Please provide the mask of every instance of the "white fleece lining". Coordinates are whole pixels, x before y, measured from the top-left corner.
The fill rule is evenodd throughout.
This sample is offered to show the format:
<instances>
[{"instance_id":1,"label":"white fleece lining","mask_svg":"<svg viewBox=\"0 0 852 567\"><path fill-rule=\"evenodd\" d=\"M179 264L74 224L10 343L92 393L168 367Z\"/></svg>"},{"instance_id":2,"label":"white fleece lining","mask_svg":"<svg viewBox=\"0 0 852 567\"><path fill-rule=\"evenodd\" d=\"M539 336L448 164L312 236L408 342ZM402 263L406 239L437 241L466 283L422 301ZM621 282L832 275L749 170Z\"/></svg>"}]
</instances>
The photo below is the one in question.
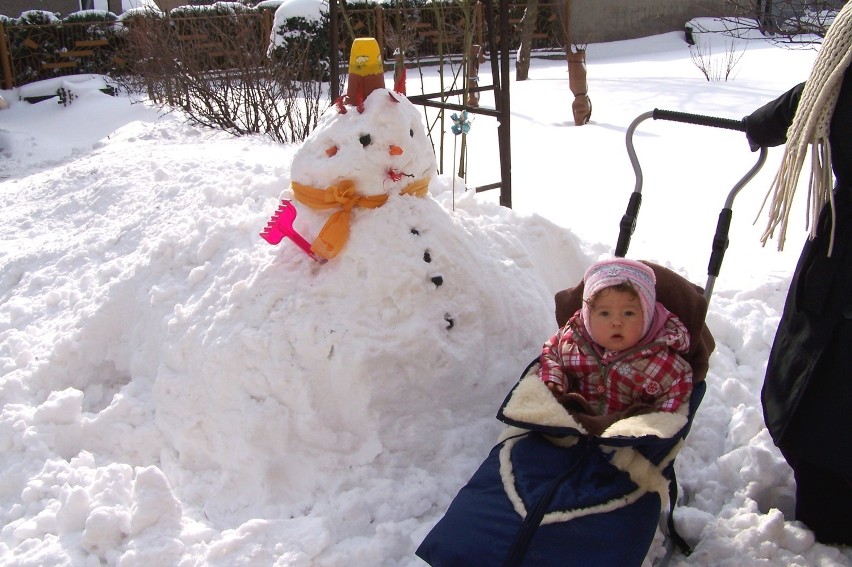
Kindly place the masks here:
<instances>
[{"instance_id":1,"label":"white fleece lining","mask_svg":"<svg viewBox=\"0 0 852 567\"><path fill-rule=\"evenodd\" d=\"M688 409L688 405L682 404L677 412L655 412L626 418L616 421L602 433L601 438L607 438L620 436L631 437L638 437L650 435L662 438L670 438L677 434L687 423L688 418L685 414ZM683 412L679 411L683 408Z\"/></svg>"},{"instance_id":2,"label":"white fleece lining","mask_svg":"<svg viewBox=\"0 0 852 567\"><path fill-rule=\"evenodd\" d=\"M552 512L544 515L541 522L541 525L565 522L581 517L588 516L594 514L610 512L627 506L634 503L647 492L638 489L622 497L600 504L586 508L564 511Z\"/></svg>"},{"instance_id":3,"label":"white fleece lining","mask_svg":"<svg viewBox=\"0 0 852 567\"><path fill-rule=\"evenodd\" d=\"M573 428L585 432L583 428L556 399L548 388L537 375L538 366L536 364L518 384L502 411L504 415L518 422L534 424L545 426Z\"/></svg>"},{"instance_id":4,"label":"white fleece lining","mask_svg":"<svg viewBox=\"0 0 852 567\"><path fill-rule=\"evenodd\" d=\"M501 450L499 455L500 465L500 474L506 494L513 506L516 512L522 518L526 518L527 512L522 499L516 490L514 473L511 460L511 452L512 448L522 437L516 437L506 441Z\"/></svg>"}]
</instances>

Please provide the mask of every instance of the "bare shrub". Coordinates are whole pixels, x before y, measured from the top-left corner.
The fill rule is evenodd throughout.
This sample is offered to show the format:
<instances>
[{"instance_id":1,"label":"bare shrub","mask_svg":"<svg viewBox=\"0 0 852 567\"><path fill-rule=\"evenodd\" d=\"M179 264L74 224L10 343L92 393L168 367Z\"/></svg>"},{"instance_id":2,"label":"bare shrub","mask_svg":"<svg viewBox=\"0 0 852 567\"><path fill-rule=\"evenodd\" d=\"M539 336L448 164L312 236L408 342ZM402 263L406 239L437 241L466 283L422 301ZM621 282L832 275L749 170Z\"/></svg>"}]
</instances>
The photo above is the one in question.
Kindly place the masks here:
<instances>
[{"instance_id":1,"label":"bare shrub","mask_svg":"<svg viewBox=\"0 0 852 567\"><path fill-rule=\"evenodd\" d=\"M403 10L401 3L397 3L391 7L383 10L384 20L383 27L386 55L414 56L418 53L417 46L419 41L417 33L417 25L418 13L410 10Z\"/></svg>"},{"instance_id":2,"label":"bare shrub","mask_svg":"<svg viewBox=\"0 0 852 567\"><path fill-rule=\"evenodd\" d=\"M725 42L725 52L721 55L713 55L710 41L704 42L698 41L689 47L692 62L702 73L708 81L727 81L733 79L735 69L739 63L745 51L738 48L736 41Z\"/></svg>"},{"instance_id":3,"label":"bare shrub","mask_svg":"<svg viewBox=\"0 0 852 567\"><path fill-rule=\"evenodd\" d=\"M120 87L132 93L146 93L150 100L164 107L181 107L192 122L238 135L261 133L281 142L300 142L312 131L329 102L321 83L322 69L309 56L309 47L297 42L285 50L277 50L273 56L268 55L259 13L224 16L174 18L148 17L134 20L126 32L126 52L121 55L127 62L128 72L116 79Z\"/></svg>"}]
</instances>

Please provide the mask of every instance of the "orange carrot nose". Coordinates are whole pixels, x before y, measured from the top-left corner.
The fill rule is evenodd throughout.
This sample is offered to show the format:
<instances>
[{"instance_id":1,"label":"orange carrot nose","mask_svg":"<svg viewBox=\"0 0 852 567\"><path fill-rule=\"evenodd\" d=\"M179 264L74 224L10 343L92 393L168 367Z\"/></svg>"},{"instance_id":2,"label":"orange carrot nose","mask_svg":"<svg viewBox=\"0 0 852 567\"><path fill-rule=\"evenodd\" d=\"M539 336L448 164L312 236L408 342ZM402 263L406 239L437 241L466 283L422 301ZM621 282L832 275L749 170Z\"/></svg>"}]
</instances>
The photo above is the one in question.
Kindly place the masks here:
<instances>
[{"instance_id":1,"label":"orange carrot nose","mask_svg":"<svg viewBox=\"0 0 852 567\"><path fill-rule=\"evenodd\" d=\"M392 155L401 155L405 152L404 151L401 147L395 145L391 145L390 147L389 145L389 154Z\"/></svg>"}]
</instances>

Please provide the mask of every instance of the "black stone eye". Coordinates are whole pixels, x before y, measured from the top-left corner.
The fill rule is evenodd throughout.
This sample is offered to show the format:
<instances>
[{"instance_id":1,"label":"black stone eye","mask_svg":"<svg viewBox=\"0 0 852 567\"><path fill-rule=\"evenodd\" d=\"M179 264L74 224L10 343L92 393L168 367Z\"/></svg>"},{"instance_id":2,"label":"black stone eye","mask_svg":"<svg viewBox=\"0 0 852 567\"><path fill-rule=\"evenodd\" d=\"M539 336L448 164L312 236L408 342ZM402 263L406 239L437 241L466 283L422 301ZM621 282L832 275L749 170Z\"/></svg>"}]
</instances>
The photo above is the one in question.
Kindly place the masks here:
<instances>
[{"instance_id":1,"label":"black stone eye","mask_svg":"<svg viewBox=\"0 0 852 567\"><path fill-rule=\"evenodd\" d=\"M371 144L372 140L371 141L371 136L368 134L364 134L366 135L362 135L359 139L360 143L365 147Z\"/></svg>"},{"instance_id":2,"label":"black stone eye","mask_svg":"<svg viewBox=\"0 0 852 567\"><path fill-rule=\"evenodd\" d=\"M414 133L413 129L410 129L410 137L414 137Z\"/></svg>"}]
</instances>

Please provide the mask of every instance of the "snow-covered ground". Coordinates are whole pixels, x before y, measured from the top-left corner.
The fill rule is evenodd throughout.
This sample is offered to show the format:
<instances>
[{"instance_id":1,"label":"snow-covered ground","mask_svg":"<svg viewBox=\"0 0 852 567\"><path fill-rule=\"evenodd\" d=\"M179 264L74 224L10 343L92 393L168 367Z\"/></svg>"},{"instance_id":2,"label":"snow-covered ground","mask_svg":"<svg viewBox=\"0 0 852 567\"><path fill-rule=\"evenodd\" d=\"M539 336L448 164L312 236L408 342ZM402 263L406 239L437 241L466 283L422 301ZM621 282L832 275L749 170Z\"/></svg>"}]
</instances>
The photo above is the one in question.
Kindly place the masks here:
<instances>
[{"instance_id":1,"label":"snow-covered ground","mask_svg":"<svg viewBox=\"0 0 852 567\"><path fill-rule=\"evenodd\" d=\"M382 208L354 211L349 242L338 257L321 266L288 241L272 247L258 236L288 188L296 146L277 145L261 137L230 138L80 83L71 105L20 102L15 91L1 91L12 108L0 111L0 402L0 563L7 565L139 565L418 566L414 550L485 456L502 428L494 415L506 393L555 328L552 294L577 282L588 263L611 252L634 179L625 149L625 131L633 119L654 107L738 119L808 76L816 51L784 49L760 39L736 40L735 50L744 51L733 80L708 82L695 65L681 33L587 46L592 123L574 127L565 61L535 59L527 82L511 82L513 209L498 207L496 191L476 194L451 175L434 176L427 198L392 196ZM674 555L671 565L852 565L852 550L815 544L811 533L793 518L793 477L763 426L759 395L766 358L806 228L802 202L783 253L758 243L764 220L754 222L782 151L773 148L767 164L737 199L729 248L707 318L717 344L707 379L709 389L677 464L683 497L675 516L679 529L696 550L690 559ZM644 175L644 201L629 257L657 260L703 285L716 216L727 192L755 160L742 133L650 120L634 136ZM469 188L499 180L495 120L475 115L468 138ZM443 171L456 170L458 140L448 133ZM699 41L714 41L720 56L731 39L699 33ZM435 92L435 70L426 68L424 90ZM409 72L408 93L420 92L420 75ZM480 72L482 84L490 82L487 64ZM658 538L650 556L659 557L662 543Z\"/></svg>"}]
</instances>

